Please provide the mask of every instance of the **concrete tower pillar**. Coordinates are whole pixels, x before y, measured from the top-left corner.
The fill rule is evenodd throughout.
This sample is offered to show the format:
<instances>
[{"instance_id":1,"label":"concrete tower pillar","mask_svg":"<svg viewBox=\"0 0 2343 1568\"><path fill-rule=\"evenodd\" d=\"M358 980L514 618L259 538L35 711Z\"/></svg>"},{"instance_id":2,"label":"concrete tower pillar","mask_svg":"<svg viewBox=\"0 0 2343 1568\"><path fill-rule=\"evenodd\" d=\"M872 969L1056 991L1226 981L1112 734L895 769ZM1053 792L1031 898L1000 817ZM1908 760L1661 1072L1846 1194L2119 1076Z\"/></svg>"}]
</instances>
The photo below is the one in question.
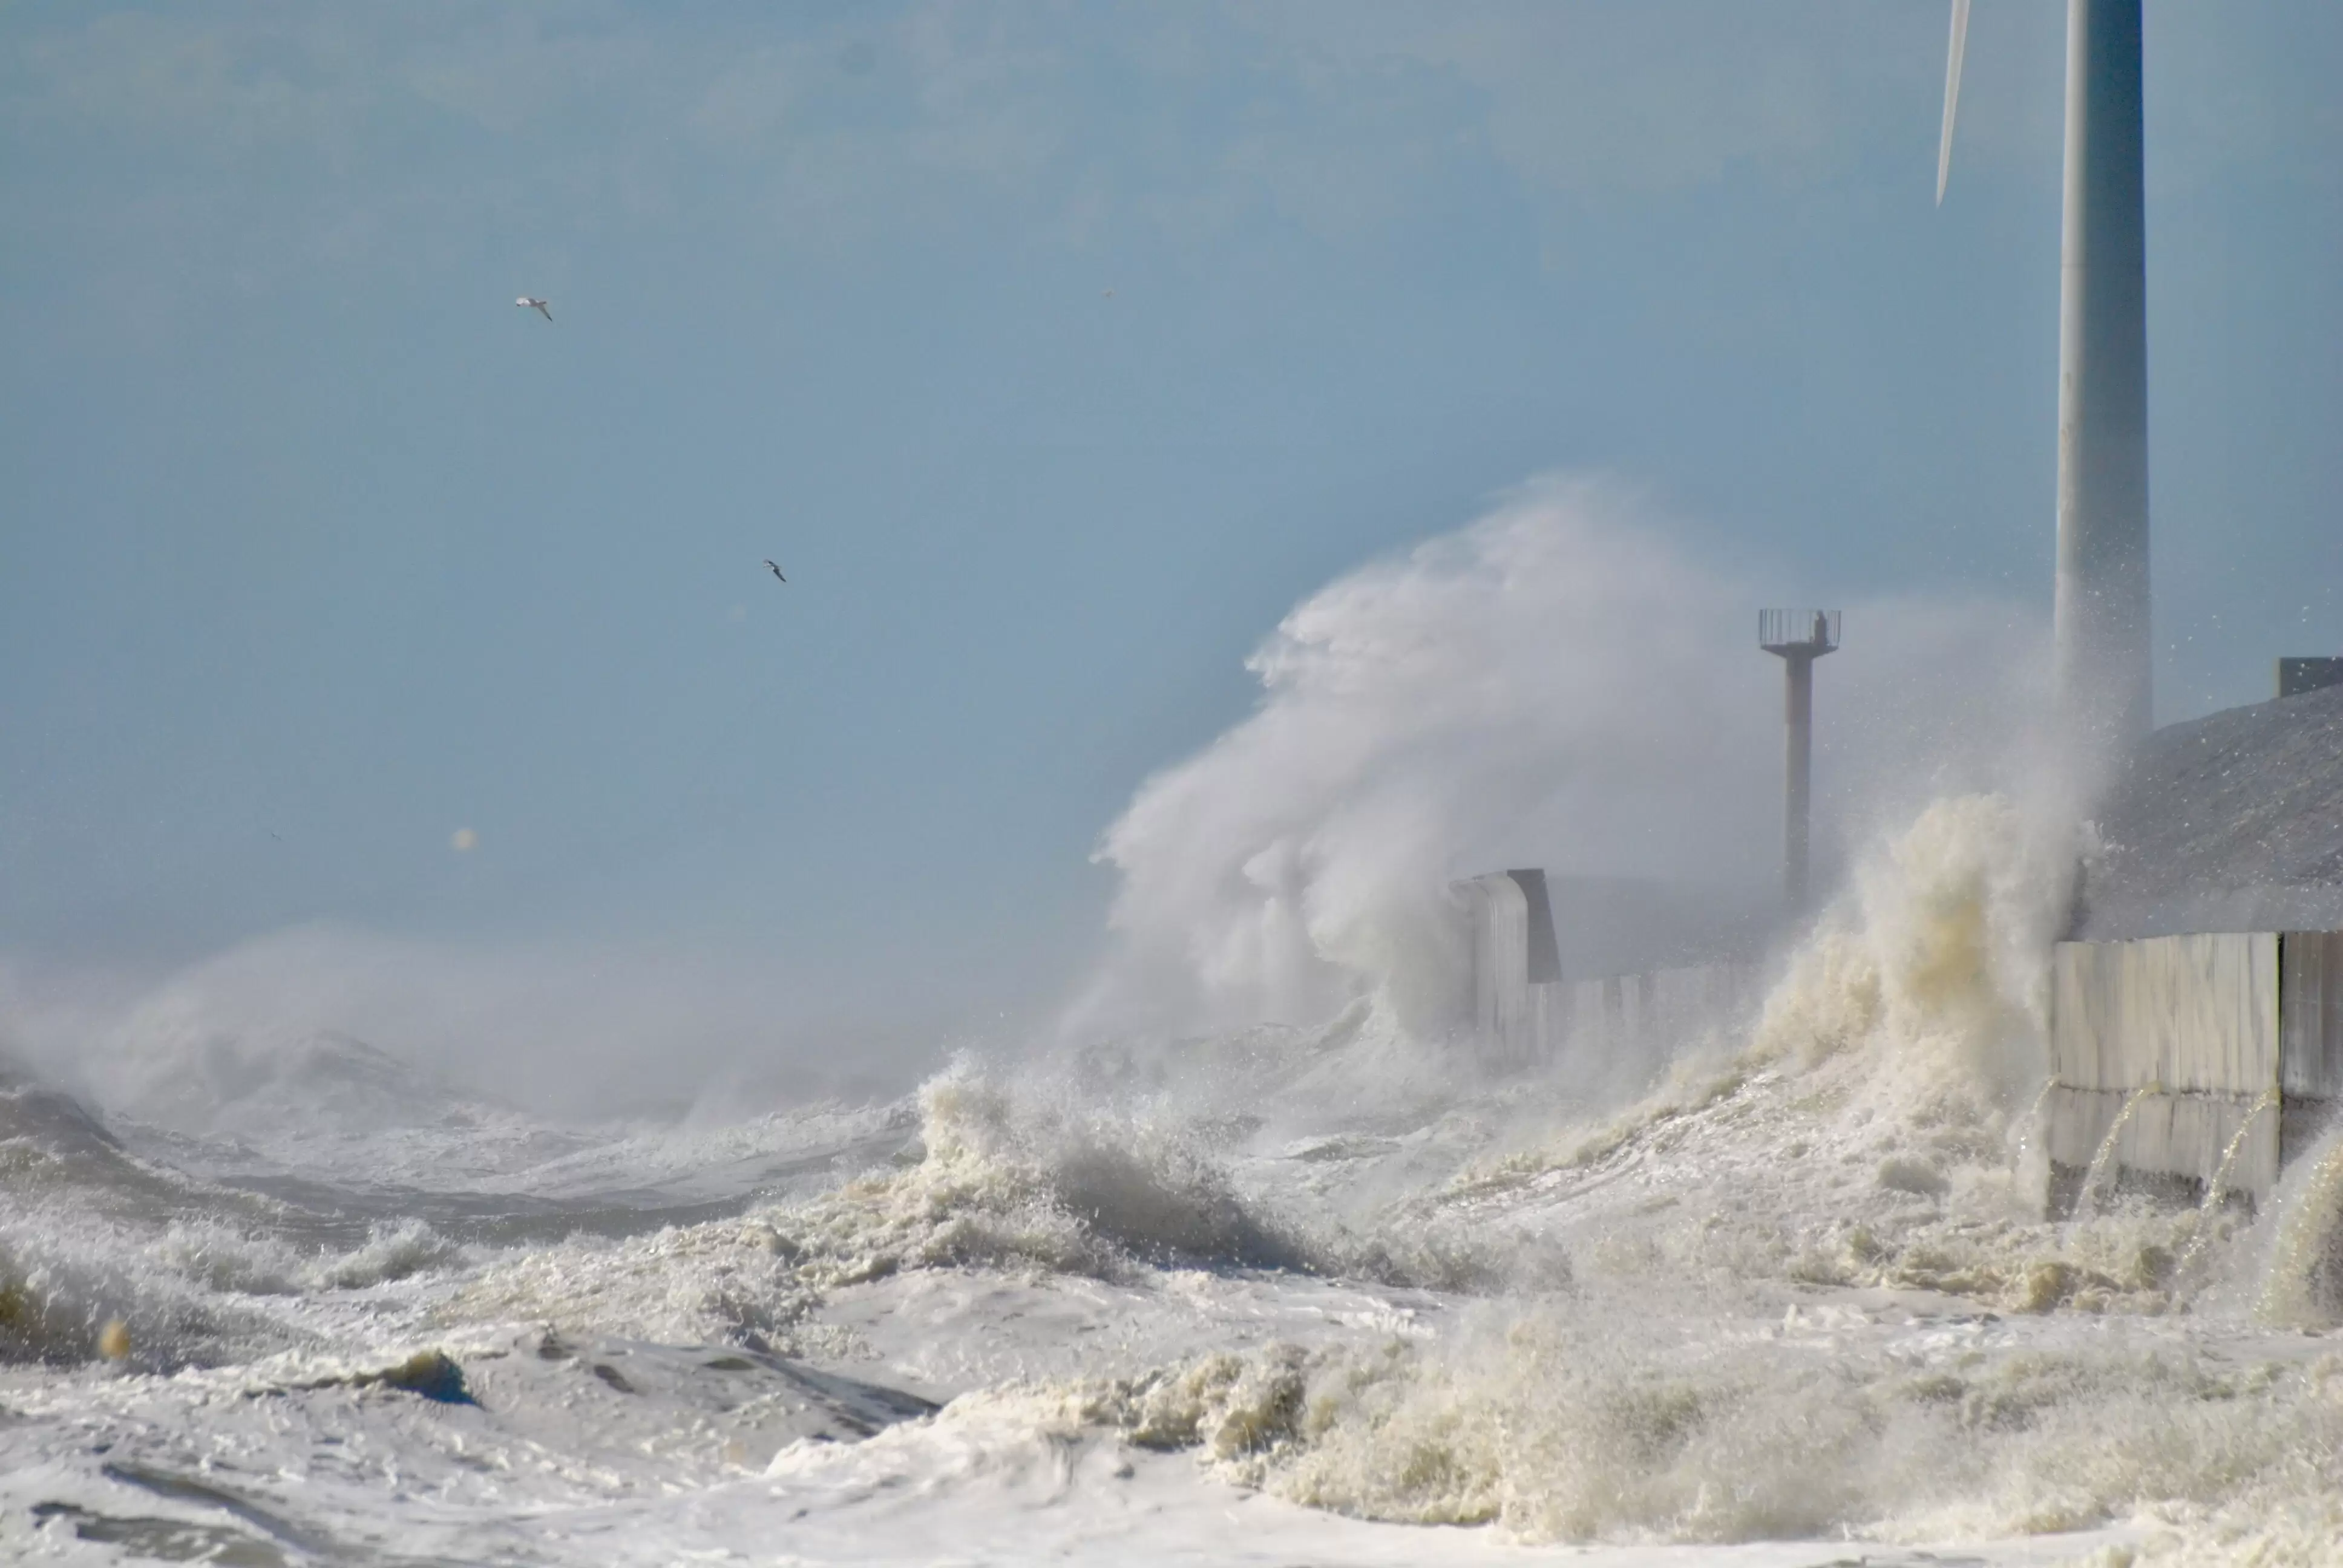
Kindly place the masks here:
<instances>
[{"instance_id":1,"label":"concrete tower pillar","mask_svg":"<svg viewBox=\"0 0 2343 1568\"><path fill-rule=\"evenodd\" d=\"M2056 682L2062 727L2081 762L2094 773L2123 754L2152 724L2142 82L2141 0L2069 0L2061 293L2056 577L2055 600Z\"/></svg>"},{"instance_id":2,"label":"concrete tower pillar","mask_svg":"<svg viewBox=\"0 0 2343 1568\"><path fill-rule=\"evenodd\" d=\"M1840 638L1839 612L1765 609L1760 618L1760 648L1785 659L1785 903L1792 913L1803 912L1809 905L1810 816L1812 731L1812 671L1814 660L1835 650Z\"/></svg>"},{"instance_id":3,"label":"concrete tower pillar","mask_svg":"<svg viewBox=\"0 0 2343 1568\"><path fill-rule=\"evenodd\" d=\"M1808 905L1810 872L1812 711L1812 669L1815 654L1802 650L1785 653L1785 903L1793 911L1803 911Z\"/></svg>"}]
</instances>

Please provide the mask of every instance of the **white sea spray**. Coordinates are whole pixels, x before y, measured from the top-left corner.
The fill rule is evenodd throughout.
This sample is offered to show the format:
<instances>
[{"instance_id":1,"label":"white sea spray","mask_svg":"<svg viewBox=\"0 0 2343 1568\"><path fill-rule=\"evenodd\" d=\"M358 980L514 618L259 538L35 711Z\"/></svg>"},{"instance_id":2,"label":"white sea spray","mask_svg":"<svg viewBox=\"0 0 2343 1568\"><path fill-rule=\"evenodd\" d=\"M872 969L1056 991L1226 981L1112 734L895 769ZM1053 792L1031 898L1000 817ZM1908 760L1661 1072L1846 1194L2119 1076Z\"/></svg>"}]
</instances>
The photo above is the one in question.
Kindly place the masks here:
<instances>
[{"instance_id":1,"label":"white sea spray","mask_svg":"<svg viewBox=\"0 0 2343 1568\"><path fill-rule=\"evenodd\" d=\"M616 1334L674 1343L737 1342L794 1351L802 1348L795 1334L819 1300L818 1292L798 1277L783 1238L761 1220L745 1219L662 1229L618 1240L579 1234L551 1244L521 1249L492 1261L434 1312L434 1322L446 1324L509 1322L541 1322L560 1332Z\"/></svg>"},{"instance_id":2,"label":"white sea spray","mask_svg":"<svg viewBox=\"0 0 2343 1568\"><path fill-rule=\"evenodd\" d=\"M1296 605L1247 663L1262 688L1257 709L1198 752L1149 779L1103 837L1096 856L1119 872L1110 958L1071 1010L1068 1026L1081 1036L1152 1027L1219 1033L1265 1019L1308 1021L1375 991L1418 1030L1441 1018L1462 975L1465 951L1436 893L1448 878L1510 864L1742 886L1770 873L1779 678L1750 645L1747 612L1759 592L1632 485L1601 478L1545 477L1505 495L1476 522L1343 575ZM1858 605L1864 658L1832 663L1828 797L1859 820L1999 780L2026 741L2040 628L2028 614L1988 602L1897 602Z\"/></svg>"},{"instance_id":3,"label":"white sea spray","mask_svg":"<svg viewBox=\"0 0 2343 1568\"><path fill-rule=\"evenodd\" d=\"M2052 1223L2015 1178L2027 1087L2040 1080L2044 966L2061 890L2056 863L2011 801L1986 797L1939 801L1867 865L1852 897L1791 958L1746 1048L1682 1065L1663 1090L1607 1124L1474 1170L1405 1211L1448 1208L1496 1228L1565 1236L1577 1284L1560 1299L1490 1305L1470 1332L1440 1341L1222 1356L1076 1393L1091 1417L1141 1443L1189 1443L1232 1478L1342 1513L1417 1523L1501 1522L1530 1538L1582 1541L1732 1541L1853 1531L1912 1541L2142 1523L2144 1554L2306 1564L2324 1561L2343 1445L2343 1359L2328 1351L2237 1365L2174 1311L2174 1254L2191 1241L2207 1243L2223 1269L2251 1265L2239 1218L2121 1202L2082 1222ZM2332 1148L2285 1192L2264 1309L2302 1317L2338 1231ZM2018 1340L1987 1311L2172 1325L2117 1346L2066 1331ZM1921 1328L1883 1290L1976 1301L1943 1329ZM1786 1295L1792 1305L1771 1325L1755 1313Z\"/></svg>"},{"instance_id":4,"label":"white sea spray","mask_svg":"<svg viewBox=\"0 0 2343 1568\"><path fill-rule=\"evenodd\" d=\"M2261 1319L2279 1326L2314 1330L2343 1325L2343 1123L2337 1124L2301 1158L2273 1196L2268 1258L2256 1309Z\"/></svg>"},{"instance_id":5,"label":"white sea spray","mask_svg":"<svg viewBox=\"0 0 2343 1568\"><path fill-rule=\"evenodd\" d=\"M2234 1531L2258 1506L2309 1514L2331 1504L2331 1462L2343 1449L2343 1356L2238 1368L2174 1348L2128 1352L2080 1344L2052 1351L1977 1347L1932 1363L1885 1336L1778 1334L1701 1344L1702 1325L1661 1316L1656 1299L1624 1294L1577 1310L1491 1315L1462 1340L1315 1353L1281 1347L1247 1358L1218 1357L1138 1382L1073 1391L1089 1415L1140 1443L1189 1443L1234 1479L1341 1513L1413 1523L1501 1523L1531 1540L1730 1542L1861 1533L1913 1541L2076 1530L2134 1517ZM1616 1313L1646 1322L1644 1336L1624 1335Z\"/></svg>"}]
</instances>

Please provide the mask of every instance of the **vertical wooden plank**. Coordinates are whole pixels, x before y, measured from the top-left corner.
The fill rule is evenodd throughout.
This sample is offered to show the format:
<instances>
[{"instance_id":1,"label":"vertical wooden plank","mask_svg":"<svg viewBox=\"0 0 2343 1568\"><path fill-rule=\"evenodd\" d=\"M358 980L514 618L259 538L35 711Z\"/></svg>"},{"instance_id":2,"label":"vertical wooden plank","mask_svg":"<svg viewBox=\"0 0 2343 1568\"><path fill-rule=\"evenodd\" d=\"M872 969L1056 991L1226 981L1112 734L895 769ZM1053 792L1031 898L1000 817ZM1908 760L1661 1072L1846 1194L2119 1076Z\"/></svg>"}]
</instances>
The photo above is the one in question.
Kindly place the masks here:
<instances>
[{"instance_id":1,"label":"vertical wooden plank","mask_svg":"<svg viewBox=\"0 0 2343 1568\"><path fill-rule=\"evenodd\" d=\"M2288 958L2275 933L2193 933L2107 944L2059 943L2052 958L2051 1067L2063 1089L2053 1091L2055 1160L2087 1163L2129 1096L2153 1083L2163 1091L2141 1101L2123 1126L2116 1158L2130 1170L2209 1181L2234 1137L2239 1143L2227 1182L2235 1190L2266 1193L2274 1181L2280 1150L2278 1119L2263 1101L2286 1072L2298 1081L2328 1060L2329 987L2322 987L2315 1014L2307 1012L2302 955ZM2308 1030L2316 1015L2319 1050L2281 1045L2281 1026L2291 1041ZM2343 960L2343 943L2329 949L2322 937L2318 961ZM2282 963L2288 1000L2281 1003ZM2343 1018L2331 1030L2343 1039Z\"/></svg>"},{"instance_id":2,"label":"vertical wooden plank","mask_svg":"<svg viewBox=\"0 0 2343 1568\"><path fill-rule=\"evenodd\" d=\"M2256 1086L2255 1094L2279 1088L2282 1059L2279 1031L2279 935L2274 932L2257 932L2248 934L2247 959L2250 968L2244 1000L2248 1010L2247 1034L2250 1054L2244 1065L2247 1081Z\"/></svg>"},{"instance_id":3,"label":"vertical wooden plank","mask_svg":"<svg viewBox=\"0 0 2343 1568\"><path fill-rule=\"evenodd\" d=\"M2100 1042L2101 1089L2121 1088L2130 1077L2122 1044L2130 1021L2127 1015L2127 1000L2137 992L2132 971L2137 967L2137 950L2127 944L2100 954L2098 1014Z\"/></svg>"},{"instance_id":4,"label":"vertical wooden plank","mask_svg":"<svg viewBox=\"0 0 2343 1568\"><path fill-rule=\"evenodd\" d=\"M2121 1017L2115 1040L2117 1053L2114 1086L2127 1090L2156 1080L2162 1071L2168 1010L2160 1004L2156 992L2171 956L2142 942L2126 945L2116 1004Z\"/></svg>"},{"instance_id":5,"label":"vertical wooden plank","mask_svg":"<svg viewBox=\"0 0 2343 1568\"><path fill-rule=\"evenodd\" d=\"M2280 1016L2284 1040L2280 1080L2288 1095L2317 1100L2343 1099L2343 932L2288 932L2283 937Z\"/></svg>"},{"instance_id":6,"label":"vertical wooden plank","mask_svg":"<svg viewBox=\"0 0 2343 1568\"><path fill-rule=\"evenodd\" d=\"M2343 1099L2343 932L2322 933L2320 950L2321 999L2319 1036L2320 1049L2312 1059L2318 1064L2313 1076L2320 1097Z\"/></svg>"},{"instance_id":7,"label":"vertical wooden plank","mask_svg":"<svg viewBox=\"0 0 2343 1568\"><path fill-rule=\"evenodd\" d=\"M2280 937L2280 980L2281 1084L2288 1095L2308 1092L2307 1081L2314 1076L2313 1059L2320 1053L2323 1017L2321 977L2323 946L2317 933L2289 932Z\"/></svg>"},{"instance_id":8,"label":"vertical wooden plank","mask_svg":"<svg viewBox=\"0 0 2343 1568\"><path fill-rule=\"evenodd\" d=\"M2051 1161L2077 1169L2087 1167L2117 1111L2117 1097L2103 1091L2059 1087L2053 1090L2046 1108L2046 1148Z\"/></svg>"},{"instance_id":9,"label":"vertical wooden plank","mask_svg":"<svg viewBox=\"0 0 2343 1568\"><path fill-rule=\"evenodd\" d=\"M2076 1077L2067 1064L2077 1030L2074 1021L2075 1004L2070 995L2074 960L2071 952L2076 944L2061 942L2054 944L2048 1019L2048 1070L2054 1082L2076 1083Z\"/></svg>"},{"instance_id":10,"label":"vertical wooden plank","mask_svg":"<svg viewBox=\"0 0 2343 1568\"><path fill-rule=\"evenodd\" d=\"M2318 1048L2306 1058L2311 1068L2306 1094L2330 1099L2343 1099L2343 932L2322 932L2317 945L2319 992Z\"/></svg>"},{"instance_id":11,"label":"vertical wooden plank","mask_svg":"<svg viewBox=\"0 0 2343 1568\"><path fill-rule=\"evenodd\" d=\"M2054 1078L2077 1089L2097 1090L2115 1086L2106 1050L2107 999L2117 993L2103 982L2108 968L2120 962L2120 955L2103 944L2063 942L2054 949L2054 990L2052 1020L2051 1068Z\"/></svg>"}]
</instances>

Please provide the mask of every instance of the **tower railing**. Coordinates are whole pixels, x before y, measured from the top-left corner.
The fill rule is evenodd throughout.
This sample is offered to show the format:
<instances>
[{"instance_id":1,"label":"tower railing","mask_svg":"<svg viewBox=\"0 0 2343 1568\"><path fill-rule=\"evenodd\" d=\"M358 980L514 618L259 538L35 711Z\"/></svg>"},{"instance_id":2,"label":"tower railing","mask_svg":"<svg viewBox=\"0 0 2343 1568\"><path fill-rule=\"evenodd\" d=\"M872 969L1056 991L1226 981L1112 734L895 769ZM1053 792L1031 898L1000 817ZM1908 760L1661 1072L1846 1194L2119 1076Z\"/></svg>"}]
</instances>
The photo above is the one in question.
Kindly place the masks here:
<instances>
[{"instance_id":1,"label":"tower railing","mask_svg":"<svg viewBox=\"0 0 2343 1568\"><path fill-rule=\"evenodd\" d=\"M1800 650L1817 657L1835 650L1839 645L1843 611L1771 608L1760 610L1759 640L1762 649L1778 654Z\"/></svg>"}]
</instances>

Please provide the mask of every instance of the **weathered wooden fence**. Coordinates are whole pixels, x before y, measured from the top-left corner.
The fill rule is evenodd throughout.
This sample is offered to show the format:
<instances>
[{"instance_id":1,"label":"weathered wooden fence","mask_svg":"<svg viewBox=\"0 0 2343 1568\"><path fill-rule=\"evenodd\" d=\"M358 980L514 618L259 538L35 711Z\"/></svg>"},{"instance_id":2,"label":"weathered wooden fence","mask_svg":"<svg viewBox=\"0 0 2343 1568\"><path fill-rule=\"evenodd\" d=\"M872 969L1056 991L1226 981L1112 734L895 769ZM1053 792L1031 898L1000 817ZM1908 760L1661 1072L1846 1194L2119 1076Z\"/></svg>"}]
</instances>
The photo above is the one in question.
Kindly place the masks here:
<instances>
[{"instance_id":1,"label":"weathered wooden fence","mask_svg":"<svg viewBox=\"0 0 2343 1568\"><path fill-rule=\"evenodd\" d=\"M2110 1181L2126 1173L2267 1196L2283 1166L2307 1145L2343 1092L2343 933L2246 932L2177 935L2117 942L2058 944L2054 955L2050 1084L2044 1107L2049 1156L2070 1187L2096 1167Z\"/></svg>"}]
</instances>

